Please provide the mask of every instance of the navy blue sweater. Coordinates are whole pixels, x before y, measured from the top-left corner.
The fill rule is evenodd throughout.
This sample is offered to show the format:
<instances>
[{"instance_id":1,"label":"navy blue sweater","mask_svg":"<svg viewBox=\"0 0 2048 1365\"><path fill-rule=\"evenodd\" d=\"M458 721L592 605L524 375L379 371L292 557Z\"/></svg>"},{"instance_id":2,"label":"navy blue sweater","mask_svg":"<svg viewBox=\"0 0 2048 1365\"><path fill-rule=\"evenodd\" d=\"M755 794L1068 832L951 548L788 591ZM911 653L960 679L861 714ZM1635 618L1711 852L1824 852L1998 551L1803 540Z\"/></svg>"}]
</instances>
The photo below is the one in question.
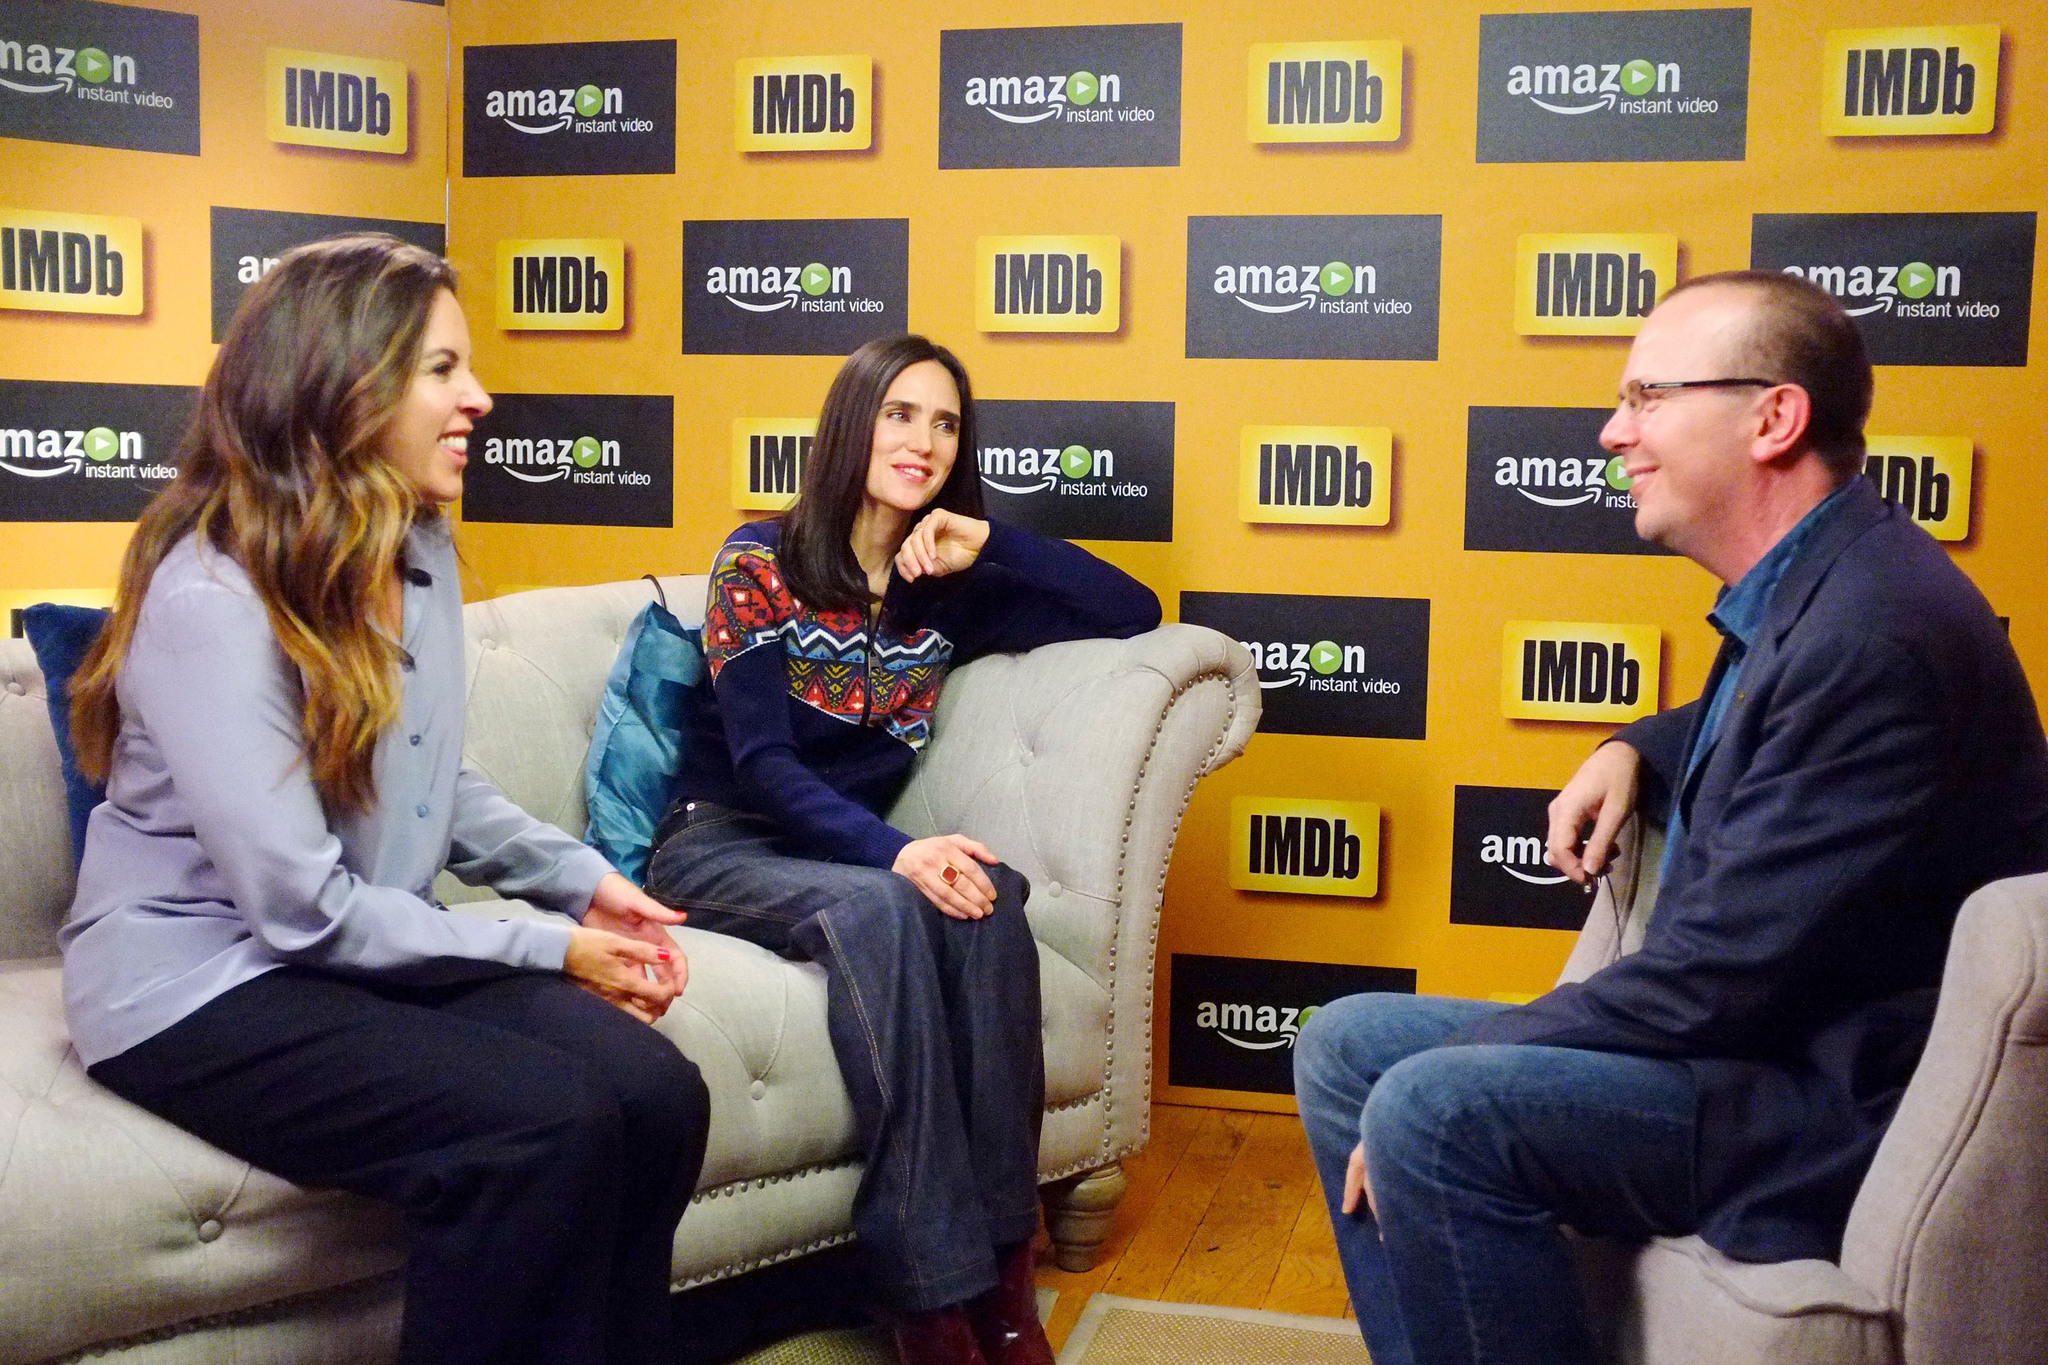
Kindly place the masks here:
<instances>
[{"instance_id":1,"label":"navy blue sweater","mask_svg":"<svg viewBox=\"0 0 2048 1365\"><path fill-rule=\"evenodd\" d=\"M888 869L910 838L882 820L929 735L931 716L948 670L987 653L1023 651L1061 640L1096 637L1128 638L1157 627L1162 616L1156 594L1128 575L1071 544L994 523L977 562L961 573L907 582L892 572L877 625L860 609L818 612L795 599L778 570L779 521L744 524L725 541L712 567L703 639L708 673L693 697L693 736L673 802L708 801L770 817L805 853L834 860Z\"/></svg>"}]
</instances>

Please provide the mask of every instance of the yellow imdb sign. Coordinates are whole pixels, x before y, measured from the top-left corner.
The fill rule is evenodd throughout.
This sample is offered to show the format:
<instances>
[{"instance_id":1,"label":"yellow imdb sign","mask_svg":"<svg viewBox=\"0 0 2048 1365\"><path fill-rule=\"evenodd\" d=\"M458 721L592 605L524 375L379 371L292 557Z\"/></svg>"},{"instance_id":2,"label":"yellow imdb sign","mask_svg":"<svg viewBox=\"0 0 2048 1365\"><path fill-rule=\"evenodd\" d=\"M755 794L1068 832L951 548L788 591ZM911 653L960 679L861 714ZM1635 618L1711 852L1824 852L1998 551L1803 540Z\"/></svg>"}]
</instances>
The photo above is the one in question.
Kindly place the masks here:
<instances>
[{"instance_id":1,"label":"yellow imdb sign","mask_svg":"<svg viewBox=\"0 0 2048 1365\"><path fill-rule=\"evenodd\" d=\"M743 152L869 149L872 142L872 60L868 55L747 59L735 63L735 146Z\"/></svg>"},{"instance_id":2,"label":"yellow imdb sign","mask_svg":"<svg viewBox=\"0 0 2048 1365\"><path fill-rule=\"evenodd\" d=\"M143 233L139 219L0 208L0 309L138 316L144 311Z\"/></svg>"},{"instance_id":3,"label":"yellow imdb sign","mask_svg":"<svg viewBox=\"0 0 2048 1365\"><path fill-rule=\"evenodd\" d=\"M1391 430L1384 428L1295 426L1247 426L1241 430L1239 511L1242 520L1249 523L1384 526L1390 521L1392 448Z\"/></svg>"},{"instance_id":4,"label":"yellow imdb sign","mask_svg":"<svg viewBox=\"0 0 2048 1365\"><path fill-rule=\"evenodd\" d=\"M1518 333L1527 336L1634 336L1662 293L1677 282L1677 238L1667 234L1522 234L1517 243L1515 318Z\"/></svg>"},{"instance_id":5,"label":"yellow imdb sign","mask_svg":"<svg viewBox=\"0 0 2048 1365\"><path fill-rule=\"evenodd\" d=\"M266 50L266 119L269 139L277 143L403 155L409 146L408 72L404 63L354 56L274 48Z\"/></svg>"},{"instance_id":6,"label":"yellow imdb sign","mask_svg":"<svg viewBox=\"0 0 2048 1365\"><path fill-rule=\"evenodd\" d=\"M1398 40L1256 44L1249 49L1246 131L1253 143L1391 142L1400 139L1402 128L1403 45Z\"/></svg>"},{"instance_id":7,"label":"yellow imdb sign","mask_svg":"<svg viewBox=\"0 0 2048 1365\"><path fill-rule=\"evenodd\" d=\"M978 329L987 332L1117 332L1121 324L1121 241L1115 236L1006 236L978 238L976 253L976 317Z\"/></svg>"},{"instance_id":8,"label":"yellow imdb sign","mask_svg":"<svg viewBox=\"0 0 2048 1365\"><path fill-rule=\"evenodd\" d=\"M1867 453L1863 472L1881 495L1904 510L1937 540L1956 543L1968 538L1970 527L1974 442L1966 437L1896 436L1872 435L1866 438Z\"/></svg>"},{"instance_id":9,"label":"yellow imdb sign","mask_svg":"<svg viewBox=\"0 0 2048 1365\"><path fill-rule=\"evenodd\" d=\"M1823 42L1823 130L1840 137L1987 134L1995 128L2001 32L1996 24L1828 31Z\"/></svg>"},{"instance_id":10,"label":"yellow imdb sign","mask_svg":"<svg viewBox=\"0 0 2048 1365\"><path fill-rule=\"evenodd\" d=\"M497 311L502 330L621 330L624 323L625 244L619 239L500 239L497 250Z\"/></svg>"},{"instance_id":11,"label":"yellow imdb sign","mask_svg":"<svg viewBox=\"0 0 2048 1365\"><path fill-rule=\"evenodd\" d=\"M741 418L733 421L731 460L732 505L738 509L782 511L793 502L818 429L816 418Z\"/></svg>"},{"instance_id":12,"label":"yellow imdb sign","mask_svg":"<svg viewBox=\"0 0 2048 1365\"><path fill-rule=\"evenodd\" d=\"M1231 802L1231 826L1234 849L1230 859L1230 887L1245 890L1367 898L1378 894L1379 834L1380 808L1372 803L1239 796Z\"/></svg>"},{"instance_id":13,"label":"yellow imdb sign","mask_svg":"<svg viewBox=\"0 0 2048 1365\"><path fill-rule=\"evenodd\" d=\"M1501 684L1502 714L1511 718L1623 723L1658 711L1661 636L1657 625L1569 622L1509 621L1505 627Z\"/></svg>"}]
</instances>

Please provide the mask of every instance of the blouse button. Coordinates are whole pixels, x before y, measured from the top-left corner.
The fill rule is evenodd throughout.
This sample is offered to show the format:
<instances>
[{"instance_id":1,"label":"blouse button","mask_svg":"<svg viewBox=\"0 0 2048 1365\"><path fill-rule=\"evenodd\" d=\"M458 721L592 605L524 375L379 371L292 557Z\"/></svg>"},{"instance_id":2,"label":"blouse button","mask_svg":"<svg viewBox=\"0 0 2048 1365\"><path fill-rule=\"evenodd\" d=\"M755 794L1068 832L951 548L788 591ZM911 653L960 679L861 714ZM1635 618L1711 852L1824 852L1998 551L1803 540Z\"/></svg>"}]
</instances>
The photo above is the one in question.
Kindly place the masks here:
<instances>
[{"instance_id":1,"label":"blouse button","mask_svg":"<svg viewBox=\"0 0 2048 1365\"><path fill-rule=\"evenodd\" d=\"M418 747L422 742L422 736L419 734L414 734L409 737L410 746Z\"/></svg>"},{"instance_id":2,"label":"blouse button","mask_svg":"<svg viewBox=\"0 0 2048 1365\"><path fill-rule=\"evenodd\" d=\"M416 807L416 816L423 818L427 817L429 813L429 808L426 804L422 804Z\"/></svg>"}]
</instances>

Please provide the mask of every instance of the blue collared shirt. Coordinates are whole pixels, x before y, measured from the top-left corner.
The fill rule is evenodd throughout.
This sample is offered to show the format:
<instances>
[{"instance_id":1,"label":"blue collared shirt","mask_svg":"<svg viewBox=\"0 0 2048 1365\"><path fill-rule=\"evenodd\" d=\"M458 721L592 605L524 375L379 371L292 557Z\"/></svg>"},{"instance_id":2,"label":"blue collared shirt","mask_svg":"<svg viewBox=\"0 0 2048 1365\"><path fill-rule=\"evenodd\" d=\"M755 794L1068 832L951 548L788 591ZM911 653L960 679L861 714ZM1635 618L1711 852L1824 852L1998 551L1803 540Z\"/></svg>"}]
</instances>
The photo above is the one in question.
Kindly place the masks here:
<instances>
[{"instance_id":1,"label":"blue collared shirt","mask_svg":"<svg viewBox=\"0 0 2048 1365\"><path fill-rule=\"evenodd\" d=\"M1723 719L1736 694L1740 672L1777 587L1807 540L1841 502L1846 482L1800 519L1734 586L1724 586L1707 618L1723 636L1729 661L1708 704L1698 735L1688 754L1672 799L1659 878L1667 878L1686 836L1681 795L1690 778L1711 751Z\"/></svg>"}]
</instances>

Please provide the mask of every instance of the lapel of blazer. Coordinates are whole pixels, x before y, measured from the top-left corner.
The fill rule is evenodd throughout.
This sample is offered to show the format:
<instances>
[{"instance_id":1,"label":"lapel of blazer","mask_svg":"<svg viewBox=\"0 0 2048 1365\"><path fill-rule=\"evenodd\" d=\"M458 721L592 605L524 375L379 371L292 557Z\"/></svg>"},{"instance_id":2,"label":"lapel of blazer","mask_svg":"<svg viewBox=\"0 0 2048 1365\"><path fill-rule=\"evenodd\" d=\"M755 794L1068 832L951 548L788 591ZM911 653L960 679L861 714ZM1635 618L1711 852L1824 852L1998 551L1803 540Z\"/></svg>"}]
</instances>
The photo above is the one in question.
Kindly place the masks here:
<instances>
[{"instance_id":1,"label":"lapel of blazer","mask_svg":"<svg viewBox=\"0 0 2048 1365\"><path fill-rule=\"evenodd\" d=\"M1846 494L1842 505L1834 510L1799 551L1775 590L1755 644L1747 653L1740 668L1745 672L1770 666L1787 636L1804 614L1822 580L1838 558L1873 525L1893 514L1890 507L1860 475ZM1707 763L1690 763L1708 708L1702 705L1694 719L1685 749L1688 771L1682 774L1678 802L1690 829L1692 803ZM1712 699L1729 664L1730 644L1725 637L1702 693L1702 699Z\"/></svg>"}]
</instances>

